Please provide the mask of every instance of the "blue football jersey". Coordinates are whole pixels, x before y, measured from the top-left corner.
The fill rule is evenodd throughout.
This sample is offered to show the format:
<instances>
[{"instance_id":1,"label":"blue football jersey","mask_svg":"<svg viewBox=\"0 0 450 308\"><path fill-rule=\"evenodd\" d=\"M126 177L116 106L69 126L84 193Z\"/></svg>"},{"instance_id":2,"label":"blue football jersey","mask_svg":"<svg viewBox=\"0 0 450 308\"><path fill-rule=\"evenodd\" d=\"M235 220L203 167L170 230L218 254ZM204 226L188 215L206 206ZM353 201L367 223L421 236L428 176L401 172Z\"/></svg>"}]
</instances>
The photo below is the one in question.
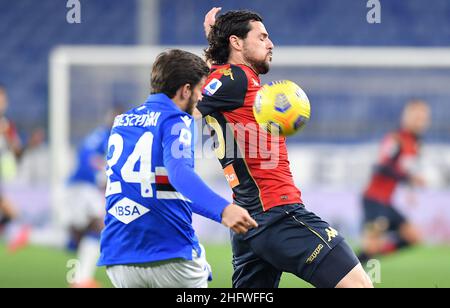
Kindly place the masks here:
<instances>
[{"instance_id":1,"label":"blue football jersey","mask_svg":"<svg viewBox=\"0 0 450 308\"><path fill-rule=\"evenodd\" d=\"M198 241L192 226L192 212L193 202L174 188L174 181L180 187L190 185L180 182L184 174L188 178L194 167L194 121L190 115L182 111L165 94L154 94L142 105L116 117L109 140L107 159L106 217L101 239L101 255L98 265L106 265L144 263L179 258L191 260L194 250L199 256L201 252ZM218 198L215 203L220 203L220 208L212 218L220 222L219 214L228 201ZM191 196L198 199L202 192L193 192ZM195 186L196 179L192 179L190 184Z\"/></svg>"},{"instance_id":2,"label":"blue football jersey","mask_svg":"<svg viewBox=\"0 0 450 308\"><path fill-rule=\"evenodd\" d=\"M69 183L80 182L87 182L95 185L97 180L97 176L99 172L103 172L103 167L98 163L103 160L106 154L109 135L110 133L110 129L104 126L100 126L91 133L82 141L77 150L77 163L74 170L69 179Z\"/></svg>"}]
</instances>

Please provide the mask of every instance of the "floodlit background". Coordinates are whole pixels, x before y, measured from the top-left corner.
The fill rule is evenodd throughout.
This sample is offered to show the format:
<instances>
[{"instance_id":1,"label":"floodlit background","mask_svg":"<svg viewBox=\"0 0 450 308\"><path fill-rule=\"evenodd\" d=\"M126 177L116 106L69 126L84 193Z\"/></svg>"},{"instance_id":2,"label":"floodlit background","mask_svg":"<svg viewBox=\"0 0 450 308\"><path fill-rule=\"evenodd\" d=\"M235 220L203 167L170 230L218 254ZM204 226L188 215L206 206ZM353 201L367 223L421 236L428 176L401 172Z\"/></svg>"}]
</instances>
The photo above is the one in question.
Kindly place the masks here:
<instances>
[{"instance_id":1,"label":"floodlit background","mask_svg":"<svg viewBox=\"0 0 450 308\"><path fill-rule=\"evenodd\" d=\"M381 24L368 24L366 17L369 9L365 0L210 1L206 0L81 0L81 24L68 24L66 0L0 0L0 81L7 89L10 103L7 115L16 125L25 143L39 132L45 132L46 139L26 154L19 163L2 157L2 190L21 211L20 218L0 233L0 287L66 287L67 261L74 255L63 250L34 246L10 255L5 248L10 236L22 223L42 228L55 222L54 213L59 210L54 193L62 186L73 164L74 148L86 134L104 121L105 111L118 105L128 108L143 103L148 94L152 52L170 46L191 49L199 53L206 45L203 28L204 14L213 6L223 6L223 11L245 8L259 12L275 46L272 70L262 78L263 82L290 78L303 88L311 101L312 117L304 131L288 139L289 156L294 177L307 207L332 224L358 248L360 243L361 219L361 195L377 156L379 140L388 132L398 127L402 107L411 98L424 99L431 105L432 124L424 139L423 151L418 168L429 185L420 191L402 187L395 196L397 208L419 226L425 237L425 244L381 259L381 283L375 286L394 287L450 287L450 49L444 50L450 46L450 3L446 0L397 0L381 1ZM201 241L207 244L207 256L216 274L212 287L229 287L231 283L231 253L228 244L228 231L220 225L196 216L195 225ZM231 194L218 163L209 150L199 147L198 172L216 190L231 200ZM306 285L288 274L282 281L283 287L300 287ZM110 286L102 268L98 275L104 286ZM425 56L439 48L437 56ZM124 52L123 47L142 47ZM362 59L357 66L354 59Z\"/></svg>"}]
</instances>

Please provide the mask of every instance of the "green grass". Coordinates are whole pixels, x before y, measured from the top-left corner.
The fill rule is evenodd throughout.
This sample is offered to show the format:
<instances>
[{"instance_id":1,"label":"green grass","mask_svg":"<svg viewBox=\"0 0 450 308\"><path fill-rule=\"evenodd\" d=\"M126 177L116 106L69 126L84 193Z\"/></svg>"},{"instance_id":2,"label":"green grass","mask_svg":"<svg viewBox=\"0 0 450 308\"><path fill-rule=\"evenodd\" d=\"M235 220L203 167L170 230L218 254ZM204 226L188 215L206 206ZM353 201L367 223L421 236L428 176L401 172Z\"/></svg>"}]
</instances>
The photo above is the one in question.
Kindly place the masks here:
<instances>
[{"instance_id":1,"label":"green grass","mask_svg":"<svg viewBox=\"0 0 450 308\"><path fill-rule=\"evenodd\" d=\"M374 285L378 287L427 287L431 288L440 287L450 287L450 246L435 246L433 247L418 247L402 251L396 254L380 259L381 265L381 283ZM74 255L63 251L39 247L29 247L12 255L7 253L4 245L0 244L0 287L51 287L62 288L67 286L66 277L69 270L66 266L68 260L74 258ZM214 280L210 283L210 287L231 287L231 276L232 272L231 259L231 248L227 245L210 245L206 247L208 260L213 268ZM308 287L307 283L290 274L283 274L280 286L285 288ZM97 279L106 287L112 287L106 275L103 267L97 273Z\"/></svg>"},{"instance_id":2,"label":"green grass","mask_svg":"<svg viewBox=\"0 0 450 308\"><path fill-rule=\"evenodd\" d=\"M75 258L75 255L67 252L49 248L35 247L28 247L13 254L8 253L5 248L5 245L0 244L0 288L8 287L43 288L62 288L67 287L66 276L70 270L67 266L67 261ZM97 272L97 278L103 286L112 287L106 275L104 268Z\"/></svg>"}]
</instances>

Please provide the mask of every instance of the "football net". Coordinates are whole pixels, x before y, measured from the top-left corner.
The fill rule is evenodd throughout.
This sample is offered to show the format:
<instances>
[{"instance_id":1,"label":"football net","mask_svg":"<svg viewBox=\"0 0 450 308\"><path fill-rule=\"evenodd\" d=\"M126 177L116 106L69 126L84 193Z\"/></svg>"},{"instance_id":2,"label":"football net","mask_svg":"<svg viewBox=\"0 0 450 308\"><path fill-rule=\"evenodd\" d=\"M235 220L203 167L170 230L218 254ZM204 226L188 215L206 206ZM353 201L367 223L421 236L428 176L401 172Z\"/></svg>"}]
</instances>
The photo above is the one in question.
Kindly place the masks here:
<instances>
[{"instance_id":1,"label":"football net","mask_svg":"<svg viewBox=\"0 0 450 308\"><path fill-rule=\"evenodd\" d=\"M376 158L377 143L385 132L397 128L401 110L407 99L418 98L426 100L431 104L433 115L433 124L427 136L429 143L422 166L436 188L444 189L450 183L450 152L449 148L450 132L450 49L440 48L374 48L324 47L277 47L274 51L274 58L270 72L261 78L263 83L275 80L289 79L300 85L308 95L311 102L311 120L302 132L288 140L289 156L296 183L303 189L306 201L314 208L316 203L327 203L321 197L325 188L331 194L330 198L339 199L337 211L342 204L349 217L344 219L357 219L349 203L356 207L358 194L367 181L372 166ZM65 182L73 167L75 147L91 130L105 122L105 114L115 106L130 108L144 102L149 92L151 67L156 55L170 47L140 47L92 46L80 47L62 46L51 52L49 84L50 88L49 128L51 160L51 198L53 210L57 210L62 197ZM196 164L197 171L214 188L230 198L230 190L226 187L220 166L212 154L206 159L199 159ZM202 56L202 46L176 46ZM330 215L340 215L330 208ZM341 223L339 216L335 223Z\"/></svg>"}]
</instances>

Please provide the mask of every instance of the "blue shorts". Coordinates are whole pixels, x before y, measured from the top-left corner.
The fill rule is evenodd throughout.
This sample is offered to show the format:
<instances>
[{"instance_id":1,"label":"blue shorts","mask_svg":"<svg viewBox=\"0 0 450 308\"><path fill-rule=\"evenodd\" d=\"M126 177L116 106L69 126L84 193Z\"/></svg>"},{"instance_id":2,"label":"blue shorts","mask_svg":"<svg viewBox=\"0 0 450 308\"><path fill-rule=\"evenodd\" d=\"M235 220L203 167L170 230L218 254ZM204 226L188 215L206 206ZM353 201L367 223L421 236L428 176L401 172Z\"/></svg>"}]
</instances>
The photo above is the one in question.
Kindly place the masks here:
<instances>
[{"instance_id":1,"label":"blue shorts","mask_svg":"<svg viewBox=\"0 0 450 308\"><path fill-rule=\"evenodd\" d=\"M266 212L258 214L253 217L258 223L259 227L251 230L246 234L242 235L231 232L231 238L233 253L233 287L242 288L277 288L282 272L288 272L293 274L317 287L335 287L339 281L349 273L359 262L352 250L345 242L343 237L327 223L313 213L308 211L300 204L294 204L275 207Z\"/></svg>"},{"instance_id":2,"label":"blue shorts","mask_svg":"<svg viewBox=\"0 0 450 308\"><path fill-rule=\"evenodd\" d=\"M383 204L379 202L366 198L363 199L364 213L364 225L372 224L382 219L387 223L386 227L386 231L398 231L401 225L406 222L406 218L391 205L387 204Z\"/></svg>"}]
</instances>

